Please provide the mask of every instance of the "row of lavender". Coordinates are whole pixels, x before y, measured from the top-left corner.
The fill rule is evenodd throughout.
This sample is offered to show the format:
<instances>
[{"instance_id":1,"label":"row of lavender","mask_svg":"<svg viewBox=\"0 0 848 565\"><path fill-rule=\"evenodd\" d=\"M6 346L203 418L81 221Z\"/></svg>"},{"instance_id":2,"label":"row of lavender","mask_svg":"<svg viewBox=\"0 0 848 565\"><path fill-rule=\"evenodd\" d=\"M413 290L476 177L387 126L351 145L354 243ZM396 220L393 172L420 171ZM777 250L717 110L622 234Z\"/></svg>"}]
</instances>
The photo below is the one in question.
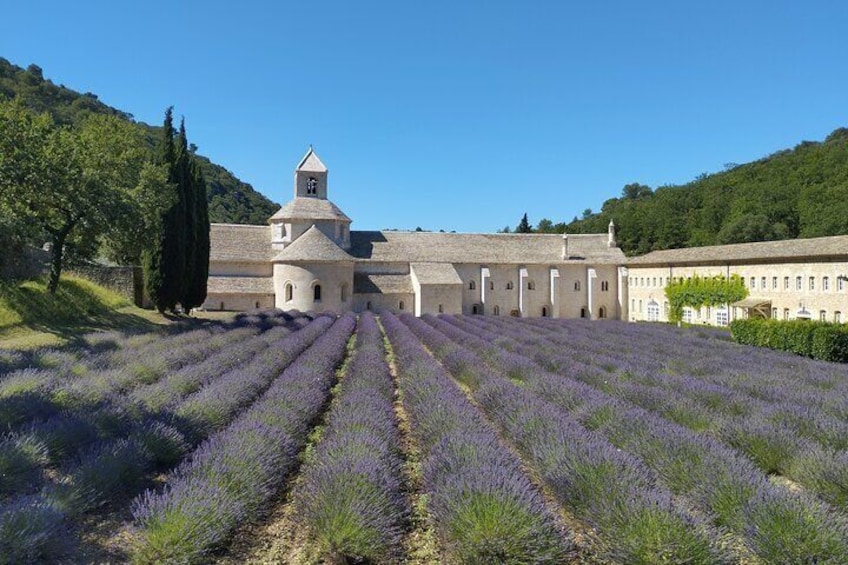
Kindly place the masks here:
<instances>
[{"instance_id":1,"label":"row of lavender","mask_svg":"<svg viewBox=\"0 0 848 565\"><path fill-rule=\"evenodd\" d=\"M404 315L403 321L450 371L455 378L467 386L472 396L544 481L559 503L572 514L596 528L601 536L599 547L607 557L629 563L685 562L690 563L720 563L730 559L720 545L718 531L673 501L671 492L661 485L655 473L637 458L618 449L602 436L583 427L578 419L558 405L510 381L533 370L532 363L520 357L506 353L491 345L498 335L487 336L487 341L432 318L424 320Z\"/></svg>"},{"instance_id":2,"label":"row of lavender","mask_svg":"<svg viewBox=\"0 0 848 565\"><path fill-rule=\"evenodd\" d=\"M491 367L503 366L508 376L539 397L547 399L575 417L587 431L593 430L617 447L637 458L652 471L657 480L687 506L710 518L717 527L727 529L751 551L767 562L841 562L848 553L848 527L844 518L831 507L809 496L774 484L745 457L710 436L694 432L620 398L609 395L580 381L567 369L549 373L529 360L537 358L540 350L538 338L528 337L526 324L493 319L465 318L461 319L445 318L439 323L442 330L447 324L464 331L455 336L492 363ZM561 346L558 350L544 349L551 358L557 354L560 368L573 366L574 357L581 355L580 351ZM520 356L514 360L504 353L504 349ZM606 347L615 348L615 343L606 338Z\"/></svg>"},{"instance_id":3,"label":"row of lavender","mask_svg":"<svg viewBox=\"0 0 848 565\"><path fill-rule=\"evenodd\" d=\"M729 347L711 378L705 371L687 371L685 366L676 366L671 376L657 370L656 361L631 351L624 353L598 346L599 331L584 324L533 324L527 329L543 338L535 357L550 367L561 363L561 348L567 344L591 355L589 362L570 366L568 370L582 380L696 431L708 433L745 454L764 472L781 474L805 486L824 500L848 510L848 391L845 387L848 377L841 367L775 354L779 366L791 361L793 376L776 383L774 375L780 371L767 371L773 386L767 389L768 399L751 391L761 390L761 386L740 385L740 381L753 381L757 377L747 359L748 351L738 347ZM664 340L666 346L686 351L692 356L705 356L695 345L704 345L679 334L672 334ZM630 349L648 345L640 332L635 332L628 342ZM733 372L745 375L744 379L725 377ZM627 370L619 368L626 354ZM558 325L567 331L556 330Z\"/></svg>"},{"instance_id":4,"label":"row of lavender","mask_svg":"<svg viewBox=\"0 0 848 565\"><path fill-rule=\"evenodd\" d=\"M358 321L354 352L345 369L342 381L337 390L319 442L305 465L293 497L299 522L320 553L333 563L362 562L380 563L399 559L402 555L402 539L409 513L408 502L402 487L402 472L404 461L393 404L395 388L387 361L381 332L372 313L364 312Z\"/></svg>"},{"instance_id":5,"label":"row of lavender","mask_svg":"<svg viewBox=\"0 0 848 565\"><path fill-rule=\"evenodd\" d=\"M335 321L332 326L280 374L273 368L267 372L279 374L265 393L231 424L211 436L170 475L165 490L148 490L132 504L136 527L133 560L139 563L186 562L204 562L209 552L227 539L239 525L258 516L295 467L299 453L305 445L309 432L326 403L336 375L336 368L344 358L346 344L355 326L355 318L348 314ZM233 386L220 391L222 397L240 393Z\"/></svg>"},{"instance_id":6,"label":"row of lavender","mask_svg":"<svg viewBox=\"0 0 848 565\"><path fill-rule=\"evenodd\" d=\"M215 340L218 347L232 347L241 353L234 357L229 350L220 350L200 363L189 365L147 385L143 379L121 379L121 387L101 372L81 376L56 374L38 389L9 395L4 399L11 401L26 397L30 403L50 407L30 414L24 413L19 426L10 426L0 442L0 496L23 492L42 483L47 468L57 466L78 455L90 445L117 439L145 429L161 430L162 424L175 425L189 432L183 408L177 405L182 399L219 376L232 370L286 335L291 329L286 326L279 326L261 335L253 328L232 331L230 340ZM184 350L191 357L193 347L208 353L208 346L183 345L174 351ZM305 324L304 318L290 324L293 329Z\"/></svg>"},{"instance_id":7,"label":"row of lavender","mask_svg":"<svg viewBox=\"0 0 848 565\"><path fill-rule=\"evenodd\" d=\"M502 444L492 426L460 390L441 366L435 362L412 332L392 314L384 313L381 320L392 348L398 373L398 384L404 408L410 420L412 436L421 452L421 474L429 514L442 545L445 561L454 563L563 563L572 546L570 535L561 529L539 490L522 470L520 460Z\"/></svg>"},{"instance_id":8,"label":"row of lavender","mask_svg":"<svg viewBox=\"0 0 848 565\"><path fill-rule=\"evenodd\" d=\"M209 434L220 428L267 387L275 376L332 324L330 318L320 318L299 331L289 332L305 325L306 319L293 320L290 328L278 327L246 340L237 329L234 350L223 350L208 358L208 363L187 366L152 383L126 387L122 395L109 390L93 405L83 401L78 411L66 409L43 421L35 421L8 435L0 453L0 466L19 467L15 476L31 479L21 481L20 489L10 488L0 507L0 553L17 557L18 562L40 558L65 543L63 536L73 518L93 511L107 502L119 502L147 484L153 475L173 465ZM64 389L58 384L48 390L53 394ZM29 473L34 463L42 473ZM42 478L42 485L29 477Z\"/></svg>"}]
</instances>

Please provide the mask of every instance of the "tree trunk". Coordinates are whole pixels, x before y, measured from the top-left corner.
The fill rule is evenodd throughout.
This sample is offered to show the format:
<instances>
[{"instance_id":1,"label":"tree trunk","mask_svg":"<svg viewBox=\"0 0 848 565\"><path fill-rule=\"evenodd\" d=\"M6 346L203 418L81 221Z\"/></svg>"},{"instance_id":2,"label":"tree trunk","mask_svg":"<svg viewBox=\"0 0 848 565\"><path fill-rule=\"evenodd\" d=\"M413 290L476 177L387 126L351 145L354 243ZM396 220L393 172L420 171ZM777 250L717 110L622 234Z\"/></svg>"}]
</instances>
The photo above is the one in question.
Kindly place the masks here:
<instances>
[{"instance_id":1,"label":"tree trunk","mask_svg":"<svg viewBox=\"0 0 848 565\"><path fill-rule=\"evenodd\" d=\"M51 266L48 282L47 291L51 294L55 294L58 287L63 264L63 252L65 243L68 235L76 222L68 222L60 230L49 230L52 235Z\"/></svg>"}]
</instances>

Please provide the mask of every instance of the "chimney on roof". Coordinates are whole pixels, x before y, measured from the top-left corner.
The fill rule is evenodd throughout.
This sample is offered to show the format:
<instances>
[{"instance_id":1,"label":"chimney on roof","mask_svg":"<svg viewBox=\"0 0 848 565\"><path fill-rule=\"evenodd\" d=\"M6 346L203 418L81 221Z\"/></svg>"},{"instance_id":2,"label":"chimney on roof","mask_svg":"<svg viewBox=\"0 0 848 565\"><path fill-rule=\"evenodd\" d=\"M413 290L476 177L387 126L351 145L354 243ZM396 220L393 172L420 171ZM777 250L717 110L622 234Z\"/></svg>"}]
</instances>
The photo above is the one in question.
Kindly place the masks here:
<instances>
[{"instance_id":1,"label":"chimney on roof","mask_svg":"<svg viewBox=\"0 0 848 565\"><path fill-rule=\"evenodd\" d=\"M613 221L614 220L610 220L608 227L608 245L610 248L617 247L615 236L615 225Z\"/></svg>"},{"instance_id":2,"label":"chimney on roof","mask_svg":"<svg viewBox=\"0 0 848 565\"><path fill-rule=\"evenodd\" d=\"M567 234L563 234L562 239L563 243L562 254L562 259L567 261L568 257L568 236Z\"/></svg>"}]
</instances>

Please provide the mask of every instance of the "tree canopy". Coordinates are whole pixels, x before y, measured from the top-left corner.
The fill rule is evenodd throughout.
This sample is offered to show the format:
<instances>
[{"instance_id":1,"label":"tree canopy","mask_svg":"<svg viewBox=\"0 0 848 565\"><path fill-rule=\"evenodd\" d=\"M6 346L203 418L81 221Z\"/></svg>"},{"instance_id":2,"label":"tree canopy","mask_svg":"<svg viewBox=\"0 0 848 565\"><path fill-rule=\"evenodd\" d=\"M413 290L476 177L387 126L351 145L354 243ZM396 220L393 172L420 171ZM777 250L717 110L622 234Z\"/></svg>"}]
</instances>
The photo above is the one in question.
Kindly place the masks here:
<instances>
[{"instance_id":1,"label":"tree canopy","mask_svg":"<svg viewBox=\"0 0 848 565\"><path fill-rule=\"evenodd\" d=\"M125 216L129 208L135 209L133 198L146 188L139 183L148 159L137 129L118 117L92 113L74 127L56 125L50 115L30 112L19 99L12 102L0 102L0 206L21 223L37 226L50 237L52 258L48 291L55 292L66 255L66 245L70 244L71 255L88 258L96 254L98 238L110 230L134 221L134 216ZM148 169L143 178L146 183L155 182L155 174Z\"/></svg>"},{"instance_id":2,"label":"tree canopy","mask_svg":"<svg viewBox=\"0 0 848 565\"><path fill-rule=\"evenodd\" d=\"M689 184L658 187L654 190L637 182L623 186L621 197L605 200L599 212L584 211L583 217L556 223L549 219L541 219L537 231L544 233L604 233L610 220L616 221L618 245L630 256L655 250L685 247L848 234L848 128L838 128L822 142L801 142L794 149L779 151L765 158L746 164L727 163L721 172L700 175Z\"/></svg>"},{"instance_id":3,"label":"tree canopy","mask_svg":"<svg viewBox=\"0 0 848 565\"><path fill-rule=\"evenodd\" d=\"M147 148L161 140L159 128L133 121L133 115L103 104L94 93L80 93L61 85L57 85L44 78L42 69L34 64L25 69L14 65L0 56L0 101L18 98L26 108L36 113L49 113L56 125L76 126L93 114L113 116L131 125L141 134L138 138L141 147ZM263 225L279 206L236 177L230 171L197 154L196 159L205 182L210 217L213 222Z\"/></svg>"}]
</instances>

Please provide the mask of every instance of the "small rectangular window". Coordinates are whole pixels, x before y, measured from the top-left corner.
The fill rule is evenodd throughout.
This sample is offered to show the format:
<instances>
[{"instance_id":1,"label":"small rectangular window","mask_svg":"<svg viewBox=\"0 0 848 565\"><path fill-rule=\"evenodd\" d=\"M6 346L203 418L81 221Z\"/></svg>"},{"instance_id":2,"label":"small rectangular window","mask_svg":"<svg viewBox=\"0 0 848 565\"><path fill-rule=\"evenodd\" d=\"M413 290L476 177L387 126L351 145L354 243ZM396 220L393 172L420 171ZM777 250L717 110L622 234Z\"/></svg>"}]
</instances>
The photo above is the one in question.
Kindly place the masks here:
<instances>
[{"instance_id":1,"label":"small rectangular window","mask_svg":"<svg viewBox=\"0 0 848 565\"><path fill-rule=\"evenodd\" d=\"M822 290L825 291L829 291L829 277L825 276L822 280Z\"/></svg>"},{"instance_id":2,"label":"small rectangular window","mask_svg":"<svg viewBox=\"0 0 848 565\"><path fill-rule=\"evenodd\" d=\"M802 277L800 276L796 276L796 290L798 291L802 290Z\"/></svg>"},{"instance_id":3,"label":"small rectangular window","mask_svg":"<svg viewBox=\"0 0 848 565\"><path fill-rule=\"evenodd\" d=\"M825 322L826 320L826 310L820 310L819 315L819 317L820 321Z\"/></svg>"},{"instance_id":4,"label":"small rectangular window","mask_svg":"<svg viewBox=\"0 0 848 565\"><path fill-rule=\"evenodd\" d=\"M841 312L839 311L835 311L834 314L834 322L836 323L840 323L842 322L841 317Z\"/></svg>"},{"instance_id":5,"label":"small rectangular window","mask_svg":"<svg viewBox=\"0 0 848 565\"><path fill-rule=\"evenodd\" d=\"M789 290L790 286L789 285L789 278L790 277L786 276L784 278L784 290Z\"/></svg>"},{"instance_id":6,"label":"small rectangular window","mask_svg":"<svg viewBox=\"0 0 848 565\"><path fill-rule=\"evenodd\" d=\"M811 291L815 290L815 277L811 276L810 278L809 276L809 290L811 290Z\"/></svg>"},{"instance_id":7,"label":"small rectangular window","mask_svg":"<svg viewBox=\"0 0 848 565\"><path fill-rule=\"evenodd\" d=\"M774 276L773 278L772 276L772 288L773 290L777 290L778 286L778 277Z\"/></svg>"},{"instance_id":8,"label":"small rectangular window","mask_svg":"<svg viewBox=\"0 0 848 565\"><path fill-rule=\"evenodd\" d=\"M837 290L839 291L843 291L844 289L844 284L845 278L841 277L837 277Z\"/></svg>"},{"instance_id":9,"label":"small rectangular window","mask_svg":"<svg viewBox=\"0 0 848 565\"><path fill-rule=\"evenodd\" d=\"M789 320L789 314L790 312L788 308L784 308L783 313L783 319L785 320Z\"/></svg>"},{"instance_id":10,"label":"small rectangular window","mask_svg":"<svg viewBox=\"0 0 848 565\"><path fill-rule=\"evenodd\" d=\"M762 277L761 278L761 289L765 290L767 288L766 277L764 276Z\"/></svg>"},{"instance_id":11,"label":"small rectangular window","mask_svg":"<svg viewBox=\"0 0 848 565\"><path fill-rule=\"evenodd\" d=\"M755 289L756 287L756 280L754 276L750 277L750 287L751 289Z\"/></svg>"}]
</instances>

